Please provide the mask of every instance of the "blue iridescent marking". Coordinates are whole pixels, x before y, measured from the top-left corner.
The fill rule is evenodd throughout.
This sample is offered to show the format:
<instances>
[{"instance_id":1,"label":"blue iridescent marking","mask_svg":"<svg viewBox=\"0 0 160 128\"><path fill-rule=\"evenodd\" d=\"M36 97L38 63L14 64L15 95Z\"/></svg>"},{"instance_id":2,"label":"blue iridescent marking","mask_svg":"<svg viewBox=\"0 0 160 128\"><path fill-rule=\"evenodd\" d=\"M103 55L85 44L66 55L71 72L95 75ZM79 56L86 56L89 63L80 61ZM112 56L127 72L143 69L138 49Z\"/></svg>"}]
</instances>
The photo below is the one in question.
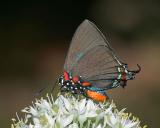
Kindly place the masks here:
<instances>
[{"instance_id":1,"label":"blue iridescent marking","mask_svg":"<svg viewBox=\"0 0 160 128\"><path fill-rule=\"evenodd\" d=\"M113 83L112 88L118 87L119 85L117 80L116 79Z\"/></svg>"},{"instance_id":2,"label":"blue iridescent marking","mask_svg":"<svg viewBox=\"0 0 160 128\"><path fill-rule=\"evenodd\" d=\"M78 60L79 61L82 57L84 54L82 53L80 53L76 55L76 59L74 64L73 62L71 65L72 68L75 64L75 62L76 64Z\"/></svg>"},{"instance_id":3,"label":"blue iridescent marking","mask_svg":"<svg viewBox=\"0 0 160 128\"><path fill-rule=\"evenodd\" d=\"M76 62L77 61L85 54L82 53L81 53L77 54Z\"/></svg>"},{"instance_id":4,"label":"blue iridescent marking","mask_svg":"<svg viewBox=\"0 0 160 128\"><path fill-rule=\"evenodd\" d=\"M87 89L94 91L104 91L104 89L95 87L90 86L92 87L87 87Z\"/></svg>"},{"instance_id":5,"label":"blue iridescent marking","mask_svg":"<svg viewBox=\"0 0 160 128\"><path fill-rule=\"evenodd\" d=\"M107 92L106 94L105 89L103 89L95 87L87 87L88 89L93 91L96 92L100 93L101 94L108 97Z\"/></svg>"}]
</instances>

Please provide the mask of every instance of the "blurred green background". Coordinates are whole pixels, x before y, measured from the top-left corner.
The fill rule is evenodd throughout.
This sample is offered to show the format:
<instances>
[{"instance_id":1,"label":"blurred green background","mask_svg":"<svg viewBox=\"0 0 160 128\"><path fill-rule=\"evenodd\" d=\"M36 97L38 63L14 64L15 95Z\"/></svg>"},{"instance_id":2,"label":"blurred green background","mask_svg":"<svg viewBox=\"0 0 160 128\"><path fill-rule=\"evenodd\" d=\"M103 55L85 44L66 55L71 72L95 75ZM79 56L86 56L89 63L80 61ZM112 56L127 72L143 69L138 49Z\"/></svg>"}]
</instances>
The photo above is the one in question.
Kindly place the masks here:
<instances>
[{"instance_id":1,"label":"blurred green background","mask_svg":"<svg viewBox=\"0 0 160 128\"><path fill-rule=\"evenodd\" d=\"M80 0L74 1L70 0L62 1L52 1L52 3L36 1L19 1L0 3L0 126L4 128L10 127L12 117L15 117L16 112L20 113L21 109L31 104L35 97L35 93L45 86L52 86L56 78L61 74L64 61L71 38L78 25L86 18L94 22L102 31L122 59L129 64L129 68L134 69L137 63L141 65L142 71L137 75L135 80L128 82L128 86L124 89L119 88L109 91L110 96L117 105L119 109L126 108L128 112L132 112L134 115L139 117L143 124L147 124L149 127L156 128L160 127L160 67L159 69L160 61L160 1L156 0L87 0Z\"/></svg>"}]
</instances>

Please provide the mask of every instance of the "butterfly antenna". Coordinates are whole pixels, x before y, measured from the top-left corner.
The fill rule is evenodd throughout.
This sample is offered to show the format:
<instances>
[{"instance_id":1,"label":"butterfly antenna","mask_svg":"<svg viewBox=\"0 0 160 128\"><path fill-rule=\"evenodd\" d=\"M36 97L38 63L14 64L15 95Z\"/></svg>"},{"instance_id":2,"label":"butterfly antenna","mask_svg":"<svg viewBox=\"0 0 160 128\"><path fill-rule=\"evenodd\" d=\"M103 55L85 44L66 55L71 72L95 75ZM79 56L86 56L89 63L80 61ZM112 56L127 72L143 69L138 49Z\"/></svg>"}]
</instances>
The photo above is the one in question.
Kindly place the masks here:
<instances>
[{"instance_id":1,"label":"butterfly antenna","mask_svg":"<svg viewBox=\"0 0 160 128\"><path fill-rule=\"evenodd\" d=\"M55 88L56 84L57 84L58 80L56 80L53 85L51 90L51 94Z\"/></svg>"},{"instance_id":2,"label":"butterfly antenna","mask_svg":"<svg viewBox=\"0 0 160 128\"><path fill-rule=\"evenodd\" d=\"M44 93L44 89L45 91L47 87L45 87L41 88L38 92L36 92L35 96L40 96L40 93L41 95L43 91Z\"/></svg>"},{"instance_id":3,"label":"butterfly antenna","mask_svg":"<svg viewBox=\"0 0 160 128\"><path fill-rule=\"evenodd\" d=\"M44 87L39 90L35 95L38 96L41 94L43 93L41 92L43 92L48 88L49 88L50 85L46 86L48 87ZM56 82L52 82L55 83L53 85L50 93L52 93L55 87L55 85L56 85L58 80L54 81Z\"/></svg>"}]
</instances>

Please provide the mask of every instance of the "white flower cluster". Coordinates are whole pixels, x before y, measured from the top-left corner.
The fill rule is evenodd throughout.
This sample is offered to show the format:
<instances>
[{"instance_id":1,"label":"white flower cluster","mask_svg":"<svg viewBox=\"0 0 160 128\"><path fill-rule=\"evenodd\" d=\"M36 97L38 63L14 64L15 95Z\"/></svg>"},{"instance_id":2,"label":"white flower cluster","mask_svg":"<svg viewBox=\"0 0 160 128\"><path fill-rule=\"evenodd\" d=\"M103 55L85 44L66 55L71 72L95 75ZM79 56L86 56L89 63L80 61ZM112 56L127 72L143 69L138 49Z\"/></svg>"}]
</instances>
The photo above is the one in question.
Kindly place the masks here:
<instances>
[{"instance_id":1,"label":"white flower cluster","mask_svg":"<svg viewBox=\"0 0 160 128\"><path fill-rule=\"evenodd\" d=\"M120 111L117 110L113 102L111 103L108 102L104 103L98 103L100 104L95 103L91 100L85 99L78 99L72 96L69 97L60 95L57 99L58 100L54 101L52 96L47 96L47 99L42 98L34 103L33 106L26 107L26 108L21 111L25 113L25 117L24 119L20 119L17 114L17 121L16 119L12 119L13 121L13 125L12 123L11 128L141 128L140 125L140 121L134 117L133 116L131 120L131 114L124 113L124 109ZM145 128L146 126L142 127Z\"/></svg>"}]
</instances>

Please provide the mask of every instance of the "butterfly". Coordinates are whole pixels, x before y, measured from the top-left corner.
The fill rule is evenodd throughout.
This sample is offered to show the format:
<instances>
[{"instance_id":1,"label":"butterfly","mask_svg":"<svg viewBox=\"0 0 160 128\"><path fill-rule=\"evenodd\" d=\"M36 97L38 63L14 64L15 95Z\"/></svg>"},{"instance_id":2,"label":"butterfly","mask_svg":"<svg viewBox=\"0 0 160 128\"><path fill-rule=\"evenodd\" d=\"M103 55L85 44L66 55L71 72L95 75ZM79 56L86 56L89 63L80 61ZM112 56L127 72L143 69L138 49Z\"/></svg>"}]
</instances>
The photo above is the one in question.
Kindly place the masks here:
<instances>
[{"instance_id":1,"label":"butterfly","mask_svg":"<svg viewBox=\"0 0 160 128\"><path fill-rule=\"evenodd\" d=\"M99 30L95 24L90 21L86 19L80 24L75 33L72 39L67 56L65 61L63 75L58 79L61 90L66 91L68 91L74 94L78 94L83 95L88 98L90 98L96 101L104 102L105 101L109 98L107 94L107 90L119 87L120 86L124 88L127 84L127 81L130 80L134 79L136 74L140 72L141 68L137 63L138 69L136 70L129 70L127 64L122 62L117 56L107 40L100 30Z\"/></svg>"}]
</instances>

